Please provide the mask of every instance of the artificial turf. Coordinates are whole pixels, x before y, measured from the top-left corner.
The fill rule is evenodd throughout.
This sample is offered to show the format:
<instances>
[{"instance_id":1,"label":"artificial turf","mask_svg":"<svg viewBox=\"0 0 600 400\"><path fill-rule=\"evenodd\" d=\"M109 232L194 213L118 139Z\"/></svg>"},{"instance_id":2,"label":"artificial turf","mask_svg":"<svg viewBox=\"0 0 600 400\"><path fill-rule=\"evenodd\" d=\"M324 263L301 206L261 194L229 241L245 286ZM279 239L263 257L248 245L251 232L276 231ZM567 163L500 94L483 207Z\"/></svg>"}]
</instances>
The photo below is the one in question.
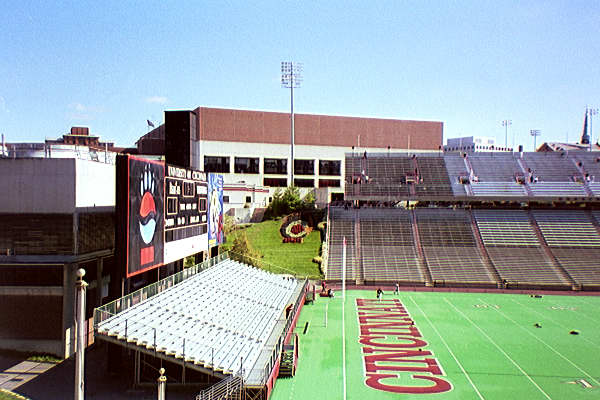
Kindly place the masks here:
<instances>
[{"instance_id":1,"label":"artificial turf","mask_svg":"<svg viewBox=\"0 0 600 400\"><path fill-rule=\"evenodd\" d=\"M398 296L386 291L382 304L387 306L393 298L404 307L425 344L420 346L422 351L433 355L394 358L376 363L378 369L425 367L424 363L410 363L408 359L434 358L444 374L437 376L452 385L449 391L433 394L401 394L373 388L366 384L364 350L370 347L359 342L360 326L356 299L375 300L375 291L352 290L346 292L345 306L339 292L334 299L317 297L315 303L304 305L295 331L299 337L299 359L295 377L277 380L272 396L273 400L305 399L309 398L344 399L342 336L342 308L344 308L346 375L345 391L347 399L421 399L425 398L446 399L599 399L600 393L600 297L547 295L538 298L523 294L424 292L401 292ZM435 376L429 372L391 371L397 377L380 380L391 387L433 386L433 382L412 375ZM390 334L376 339L381 344L410 343ZM391 373L379 370L374 373Z\"/></svg>"}]
</instances>

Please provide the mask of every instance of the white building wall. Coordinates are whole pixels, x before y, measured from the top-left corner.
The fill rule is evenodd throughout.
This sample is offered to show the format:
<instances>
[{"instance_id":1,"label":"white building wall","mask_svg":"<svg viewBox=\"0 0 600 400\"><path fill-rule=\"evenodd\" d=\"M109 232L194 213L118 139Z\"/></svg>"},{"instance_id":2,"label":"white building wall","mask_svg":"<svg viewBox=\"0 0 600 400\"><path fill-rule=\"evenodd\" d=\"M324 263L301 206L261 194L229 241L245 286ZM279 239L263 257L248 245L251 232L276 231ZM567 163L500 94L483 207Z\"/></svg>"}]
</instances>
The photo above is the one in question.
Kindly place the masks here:
<instances>
[{"instance_id":1,"label":"white building wall","mask_svg":"<svg viewBox=\"0 0 600 400\"><path fill-rule=\"evenodd\" d=\"M115 165L99 162L76 159L76 207L88 207L115 206L116 174Z\"/></svg>"}]
</instances>

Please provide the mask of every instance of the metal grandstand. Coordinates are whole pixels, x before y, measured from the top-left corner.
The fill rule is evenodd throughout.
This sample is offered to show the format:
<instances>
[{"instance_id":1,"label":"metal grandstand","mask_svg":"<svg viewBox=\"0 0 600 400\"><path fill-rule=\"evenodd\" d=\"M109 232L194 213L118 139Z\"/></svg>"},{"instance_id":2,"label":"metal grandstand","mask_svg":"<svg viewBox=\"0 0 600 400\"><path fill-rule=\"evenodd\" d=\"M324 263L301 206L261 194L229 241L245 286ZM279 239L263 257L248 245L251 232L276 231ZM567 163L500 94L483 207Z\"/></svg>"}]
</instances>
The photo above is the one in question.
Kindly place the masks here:
<instances>
[{"instance_id":1,"label":"metal grandstand","mask_svg":"<svg viewBox=\"0 0 600 400\"><path fill-rule=\"evenodd\" d=\"M347 238L348 247L347 280L371 284L398 282L411 285L516 288L541 288L563 290L597 290L600 284L600 211L591 211L599 206L600 183L594 182L597 175L600 179L600 156L581 152L561 153L440 153L392 154L382 153L346 155L346 199L353 201L343 208L330 206L326 264L326 277L330 280L341 280L342 235ZM420 207L413 209L399 208L400 202L419 202Z\"/></svg>"},{"instance_id":2,"label":"metal grandstand","mask_svg":"<svg viewBox=\"0 0 600 400\"><path fill-rule=\"evenodd\" d=\"M595 182L596 176L600 181L600 157L580 152L570 153L444 153L407 153L347 153L345 159L345 196L346 200L387 201L415 200L428 201L502 201L506 200L546 202L561 201L600 201L600 183Z\"/></svg>"},{"instance_id":3,"label":"metal grandstand","mask_svg":"<svg viewBox=\"0 0 600 400\"><path fill-rule=\"evenodd\" d=\"M158 358L180 364L187 368L222 379L227 379L227 383L202 393L199 398L204 398L219 391L221 386L227 391L240 379L245 388L263 391L272 379L281 350L295 323L295 319L302 305L307 284L291 276L277 275L231 260L226 253L183 271L96 309L94 313L94 328L96 337Z\"/></svg>"}]
</instances>

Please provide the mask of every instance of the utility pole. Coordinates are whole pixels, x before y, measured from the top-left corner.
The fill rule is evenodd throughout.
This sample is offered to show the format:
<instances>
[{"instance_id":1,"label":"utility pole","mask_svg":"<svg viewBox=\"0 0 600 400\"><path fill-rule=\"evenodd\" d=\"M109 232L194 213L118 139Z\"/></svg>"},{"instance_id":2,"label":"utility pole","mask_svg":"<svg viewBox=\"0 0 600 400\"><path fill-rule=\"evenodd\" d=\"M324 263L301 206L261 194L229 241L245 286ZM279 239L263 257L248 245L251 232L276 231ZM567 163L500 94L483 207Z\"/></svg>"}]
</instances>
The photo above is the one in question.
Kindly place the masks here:
<instances>
[{"instance_id":1,"label":"utility pole","mask_svg":"<svg viewBox=\"0 0 600 400\"><path fill-rule=\"evenodd\" d=\"M291 157L290 160L290 171L291 181L289 186L294 186L294 140L295 142L294 133L294 115L293 98L294 100L293 92L294 88L298 88L302 82L303 78L302 76L303 68L303 63L291 62L281 62L281 83L282 87L290 89L290 105L291 109L290 114L291 125L290 152Z\"/></svg>"}]
</instances>

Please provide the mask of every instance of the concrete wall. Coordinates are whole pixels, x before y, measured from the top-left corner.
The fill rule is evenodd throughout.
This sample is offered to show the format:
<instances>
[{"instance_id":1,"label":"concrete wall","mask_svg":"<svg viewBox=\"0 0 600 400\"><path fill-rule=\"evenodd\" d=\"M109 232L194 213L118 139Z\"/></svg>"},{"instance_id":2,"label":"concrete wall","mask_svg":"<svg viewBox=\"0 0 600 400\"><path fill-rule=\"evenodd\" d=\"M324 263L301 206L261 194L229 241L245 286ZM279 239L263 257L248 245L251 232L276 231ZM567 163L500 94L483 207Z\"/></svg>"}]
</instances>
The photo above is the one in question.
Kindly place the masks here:
<instances>
[{"instance_id":1,"label":"concrete wall","mask_svg":"<svg viewBox=\"0 0 600 400\"><path fill-rule=\"evenodd\" d=\"M115 207L115 165L86 160L61 158L18 158L16 159L0 159L0 213L73 213L77 207Z\"/></svg>"},{"instance_id":2,"label":"concrete wall","mask_svg":"<svg viewBox=\"0 0 600 400\"><path fill-rule=\"evenodd\" d=\"M76 207L101 207L106 206L115 207L116 173L115 165L92 161L82 160L77 159L76 162L76 194L75 203Z\"/></svg>"},{"instance_id":3,"label":"concrete wall","mask_svg":"<svg viewBox=\"0 0 600 400\"><path fill-rule=\"evenodd\" d=\"M58 159L28 158L26 159L0 159L0 213L73 213L75 209L75 159Z\"/></svg>"}]
</instances>

